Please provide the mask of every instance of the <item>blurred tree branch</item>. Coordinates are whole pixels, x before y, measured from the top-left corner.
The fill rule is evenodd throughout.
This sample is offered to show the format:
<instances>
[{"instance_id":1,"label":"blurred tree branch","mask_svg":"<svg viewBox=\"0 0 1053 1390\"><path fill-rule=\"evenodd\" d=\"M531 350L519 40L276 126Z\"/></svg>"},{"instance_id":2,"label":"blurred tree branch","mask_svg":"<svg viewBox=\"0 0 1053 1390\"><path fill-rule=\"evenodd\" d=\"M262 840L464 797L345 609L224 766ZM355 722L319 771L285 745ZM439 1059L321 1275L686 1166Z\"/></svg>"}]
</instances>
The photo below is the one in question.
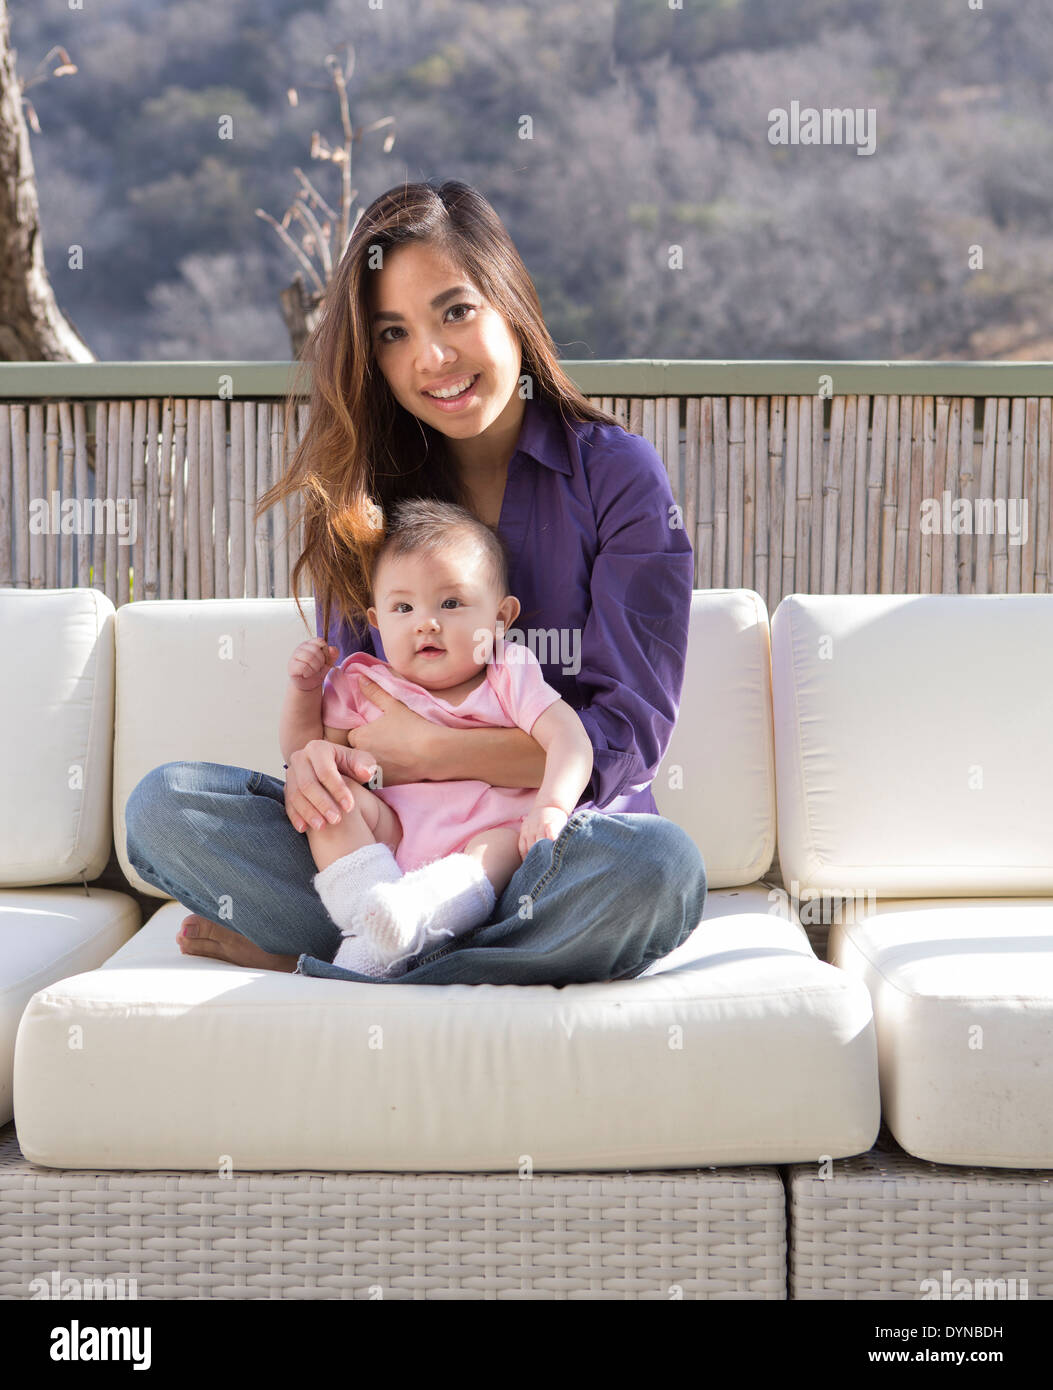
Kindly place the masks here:
<instances>
[{"instance_id":1,"label":"blurred tree branch","mask_svg":"<svg viewBox=\"0 0 1053 1390\"><path fill-rule=\"evenodd\" d=\"M352 222L351 215L357 192L351 185L352 150L367 134L395 123L390 115L355 129L351 119L347 89L354 67L354 47L348 44L345 67L330 53L324 61L338 100L343 140L333 148L317 130L313 131L309 157L339 165L341 181L339 210L333 208L299 166L293 170L302 187L280 221L258 207L255 214L271 225L301 269L296 272L290 285L280 293L281 310L289 333L293 359L298 360L307 337L317 321L331 278L364 209L359 208ZM393 129L384 137L382 152L389 153L396 139ZM296 88L288 89L289 105L297 107L299 99ZM294 221L300 224L298 241L290 229Z\"/></svg>"}]
</instances>

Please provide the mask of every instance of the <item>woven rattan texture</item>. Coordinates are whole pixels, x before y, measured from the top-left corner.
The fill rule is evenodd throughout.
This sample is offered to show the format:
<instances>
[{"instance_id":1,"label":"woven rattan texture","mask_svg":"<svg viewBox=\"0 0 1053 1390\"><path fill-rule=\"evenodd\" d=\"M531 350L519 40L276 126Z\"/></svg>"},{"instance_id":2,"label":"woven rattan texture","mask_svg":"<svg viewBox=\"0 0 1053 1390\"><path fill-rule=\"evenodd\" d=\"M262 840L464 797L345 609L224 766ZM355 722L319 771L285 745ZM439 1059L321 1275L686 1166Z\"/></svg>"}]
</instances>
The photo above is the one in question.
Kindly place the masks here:
<instances>
[{"instance_id":1,"label":"woven rattan texture","mask_svg":"<svg viewBox=\"0 0 1053 1390\"><path fill-rule=\"evenodd\" d=\"M538 1174L526 1181L509 1175L257 1172L226 1178L207 1172L57 1170L33 1165L23 1159L12 1124L0 1131L0 1299L33 1298L30 1280L112 1279L139 1298L282 1299L784 1299L786 1295L785 1191L778 1169L764 1166L652 1172Z\"/></svg>"},{"instance_id":2,"label":"woven rattan texture","mask_svg":"<svg viewBox=\"0 0 1053 1390\"><path fill-rule=\"evenodd\" d=\"M790 1206L790 1299L972 1299L1053 1299L1053 1172L1047 1170L982 1168L931 1163L904 1153L884 1125L874 1148L864 1155L834 1161L829 1178L818 1177L815 1164L785 1167Z\"/></svg>"}]
</instances>

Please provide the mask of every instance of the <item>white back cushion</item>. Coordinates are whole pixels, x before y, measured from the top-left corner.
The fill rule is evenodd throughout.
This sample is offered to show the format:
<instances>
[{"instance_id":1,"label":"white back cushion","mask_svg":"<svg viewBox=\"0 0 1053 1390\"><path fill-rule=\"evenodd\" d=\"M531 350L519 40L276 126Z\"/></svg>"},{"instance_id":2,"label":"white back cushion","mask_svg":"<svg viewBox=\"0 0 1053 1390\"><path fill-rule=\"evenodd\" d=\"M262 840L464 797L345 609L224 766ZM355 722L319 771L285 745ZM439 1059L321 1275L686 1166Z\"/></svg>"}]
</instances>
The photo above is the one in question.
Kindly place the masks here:
<instances>
[{"instance_id":1,"label":"white back cushion","mask_svg":"<svg viewBox=\"0 0 1053 1390\"><path fill-rule=\"evenodd\" d=\"M173 760L212 761L283 775L277 732L289 654L307 636L293 599L156 601L122 606L117 619L117 722L114 773L114 822L118 854L125 874L142 892L164 896L137 876L126 857L124 807L134 786L151 768ZM770 867L775 847L774 753L771 715L769 626L763 600L750 590L703 590L693 594L687 663L678 724L652 787L659 810L690 833L704 856L710 888L749 884ZM304 613L314 622L314 598L303 598Z\"/></svg>"},{"instance_id":2,"label":"white back cushion","mask_svg":"<svg viewBox=\"0 0 1053 1390\"><path fill-rule=\"evenodd\" d=\"M110 808L114 697L114 606L100 590L85 588L38 590L0 587L0 630L4 646L0 669L0 886L19 887L86 881L99 877L109 860L111 841Z\"/></svg>"},{"instance_id":3,"label":"white back cushion","mask_svg":"<svg viewBox=\"0 0 1053 1390\"><path fill-rule=\"evenodd\" d=\"M784 882L833 894L863 892L888 897L1053 894L1053 595L792 595L782 600L771 621L780 858Z\"/></svg>"},{"instance_id":4,"label":"white back cushion","mask_svg":"<svg viewBox=\"0 0 1053 1390\"><path fill-rule=\"evenodd\" d=\"M117 713L114 758L114 831L118 856L126 877L142 892L161 897L167 896L138 876L126 858L125 805L137 782L153 768L170 761L204 761L244 767L284 777L279 739L279 719L287 681L287 662L297 643L315 635L314 597L300 598L309 631L300 616L294 599L168 600L122 605L116 623Z\"/></svg>"},{"instance_id":5,"label":"white back cushion","mask_svg":"<svg viewBox=\"0 0 1053 1390\"><path fill-rule=\"evenodd\" d=\"M703 855L709 889L751 884L771 867L775 849L776 820L769 621L761 595L747 589L695 590L692 600L686 669L677 725L651 787L660 813L689 833Z\"/></svg>"}]
</instances>

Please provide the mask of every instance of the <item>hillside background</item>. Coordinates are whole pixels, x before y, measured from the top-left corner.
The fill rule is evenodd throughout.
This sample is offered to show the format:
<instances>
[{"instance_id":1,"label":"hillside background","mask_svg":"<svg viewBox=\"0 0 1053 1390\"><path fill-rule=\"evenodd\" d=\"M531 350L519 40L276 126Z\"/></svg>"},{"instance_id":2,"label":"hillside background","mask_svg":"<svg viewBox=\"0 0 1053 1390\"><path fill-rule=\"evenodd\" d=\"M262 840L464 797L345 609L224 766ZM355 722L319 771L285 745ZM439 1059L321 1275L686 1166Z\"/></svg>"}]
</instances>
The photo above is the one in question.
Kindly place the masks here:
<instances>
[{"instance_id":1,"label":"hillside background","mask_svg":"<svg viewBox=\"0 0 1053 1390\"><path fill-rule=\"evenodd\" d=\"M276 299L296 265L255 209L280 217L296 192L295 164L334 202L340 194L336 166L308 159L312 129L339 143L338 111L322 60L355 45L350 108L356 126L393 115L397 140L388 155L375 135L357 147L352 179L360 207L402 179L459 177L477 185L499 210L536 282L552 334L565 358L1053 358L1053 9L1048 0L989 0L977 11L965 0L691 0L671 11L666 0L385 0L378 11L359 0L94 0L78 12L61 0L11 0L11 37L22 79L59 43L80 70L30 90L42 130L32 135L48 269L60 304L100 359L289 359L291 349ZM877 108L877 153L864 158L851 147L770 145L768 111L800 106ZM69 247L83 246L84 268L68 269ZM221 116L233 117L234 139L218 138ZM534 139L518 138L522 115L532 118ZM671 245L683 247L683 268L669 268ZM969 267L972 246L982 247L983 269Z\"/></svg>"}]
</instances>

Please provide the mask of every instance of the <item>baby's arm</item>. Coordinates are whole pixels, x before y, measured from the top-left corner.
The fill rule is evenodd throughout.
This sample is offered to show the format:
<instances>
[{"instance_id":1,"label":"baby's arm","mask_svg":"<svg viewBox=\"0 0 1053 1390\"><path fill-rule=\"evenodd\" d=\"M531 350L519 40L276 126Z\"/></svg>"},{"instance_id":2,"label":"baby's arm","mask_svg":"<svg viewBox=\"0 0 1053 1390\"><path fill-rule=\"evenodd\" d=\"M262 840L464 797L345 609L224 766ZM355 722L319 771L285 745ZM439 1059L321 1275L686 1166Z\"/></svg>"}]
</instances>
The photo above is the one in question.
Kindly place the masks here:
<instances>
[{"instance_id":1,"label":"baby's arm","mask_svg":"<svg viewBox=\"0 0 1053 1390\"><path fill-rule=\"evenodd\" d=\"M319 638L299 644L290 658L288 671L289 677L280 719L279 736L283 760L287 763L292 753L305 747L312 740L330 736L322 722L322 690L326 672L339 652ZM342 741L346 743L346 730Z\"/></svg>"},{"instance_id":2,"label":"baby's arm","mask_svg":"<svg viewBox=\"0 0 1053 1390\"><path fill-rule=\"evenodd\" d=\"M536 795L533 810L550 807L559 809L569 816L573 811L592 774L593 766L593 746L584 726L571 706L561 699L550 704L536 720L529 731L531 737L545 749L546 761L544 777Z\"/></svg>"},{"instance_id":3,"label":"baby's arm","mask_svg":"<svg viewBox=\"0 0 1053 1390\"><path fill-rule=\"evenodd\" d=\"M288 762L292 753L303 748L313 739L324 737L321 716L321 691L306 692L288 684L280 721L279 736L283 761Z\"/></svg>"}]
</instances>

